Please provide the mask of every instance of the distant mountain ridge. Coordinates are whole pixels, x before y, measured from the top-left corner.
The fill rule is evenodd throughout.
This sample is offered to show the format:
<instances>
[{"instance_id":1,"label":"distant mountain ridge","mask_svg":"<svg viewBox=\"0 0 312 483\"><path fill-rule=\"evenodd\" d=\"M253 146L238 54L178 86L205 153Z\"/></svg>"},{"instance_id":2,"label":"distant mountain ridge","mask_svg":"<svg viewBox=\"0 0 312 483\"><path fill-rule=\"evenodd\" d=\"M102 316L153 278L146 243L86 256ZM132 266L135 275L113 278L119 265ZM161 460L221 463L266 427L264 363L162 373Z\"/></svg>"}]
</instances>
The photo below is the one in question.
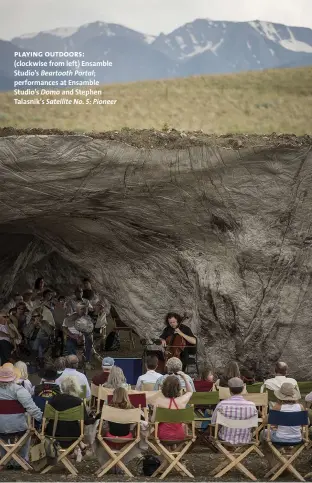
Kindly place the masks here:
<instances>
[{"instance_id":1,"label":"distant mountain ridge","mask_svg":"<svg viewBox=\"0 0 312 483\"><path fill-rule=\"evenodd\" d=\"M23 35L12 39L11 42L0 41L0 57L8 58L14 46L27 51L84 51L86 61L112 60L113 68L97 68L97 79L102 83L127 82L197 75L227 73L285 67L297 67L312 64L312 30L308 28L287 26L258 20L247 22L214 21L210 19L197 19L176 29L172 33L155 36L144 34L118 24L99 22L90 23L77 28L68 27L55 29L49 31ZM0 73L0 90L7 90L7 79L13 75L3 64Z\"/></svg>"}]
</instances>

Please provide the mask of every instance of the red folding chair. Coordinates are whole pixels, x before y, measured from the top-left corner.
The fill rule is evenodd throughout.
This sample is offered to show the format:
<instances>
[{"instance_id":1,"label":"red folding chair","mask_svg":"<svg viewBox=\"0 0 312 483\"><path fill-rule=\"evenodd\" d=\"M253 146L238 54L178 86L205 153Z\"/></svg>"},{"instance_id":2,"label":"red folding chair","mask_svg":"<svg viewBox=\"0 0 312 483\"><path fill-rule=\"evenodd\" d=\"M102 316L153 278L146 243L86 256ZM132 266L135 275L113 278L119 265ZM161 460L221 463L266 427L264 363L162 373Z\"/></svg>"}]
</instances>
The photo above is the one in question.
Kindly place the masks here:
<instances>
[{"instance_id":1,"label":"red folding chair","mask_svg":"<svg viewBox=\"0 0 312 483\"><path fill-rule=\"evenodd\" d=\"M4 440L0 437L0 447L4 449L6 453L0 460L0 466L5 466L12 458L26 471L33 469L26 460L18 454L22 447L26 444L27 440L30 436L32 429L28 418L28 428L24 434L20 438L15 435L10 439L8 433L8 441ZM26 412L25 408L16 400L0 400L0 415L14 415L25 414ZM17 440L11 442L13 438Z\"/></svg>"}]
</instances>

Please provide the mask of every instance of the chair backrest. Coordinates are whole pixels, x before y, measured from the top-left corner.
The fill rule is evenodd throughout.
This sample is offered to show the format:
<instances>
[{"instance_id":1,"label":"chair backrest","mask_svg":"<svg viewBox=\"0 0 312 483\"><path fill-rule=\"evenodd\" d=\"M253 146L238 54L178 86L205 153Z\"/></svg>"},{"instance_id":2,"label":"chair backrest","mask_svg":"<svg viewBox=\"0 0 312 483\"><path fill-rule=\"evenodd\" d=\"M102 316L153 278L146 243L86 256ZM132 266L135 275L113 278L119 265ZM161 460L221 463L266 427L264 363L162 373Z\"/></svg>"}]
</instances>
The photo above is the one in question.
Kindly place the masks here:
<instances>
[{"instance_id":1,"label":"chair backrest","mask_svg":"<svg viewBox=\"0 0 312 483\"><path fill-rule=\"evenodd\" d=\"M78 406L62 411L58 411L51 406L48 402L45 406L45 408L43 416L45 419L52 420L64 421L68 422L75 421L84 421L84 404L82 403Z\"/></svg>"},{"instance_id":2,"label":"chair backrest","mask_svg":"<svg viewBox=\"0 0 312 483\"><path fill-rule=\"evenodd\" d=\"M258 393L244 394L243 396L245 400L252 402L257 406L255 407L267 407L268 405L268 393L264 392L266 393Z\"/></svg>"},{"instance_id":3,"label":"chair backrest","mask_svg":"<svg viewBox=\"0 0 312 483\"><path fill-rule=\"evenodd\" d=\"M268 424L272 425L291 426L305 426L309 424L308 411L303 411L291 412L271 410L270 409L268 417Z\"/></svg>"},{"instance_id":4,"label":"chair backrest","mask_svg":"<svg viewBox=\"0 0 312 483\"><path fill-rule=\"evenodd\" d=\"M198 381L194 380L194 385L196 392L208 392L212 390L213 388L213 381L199 380Z\"/></svg>"},{"instance_id":5,"label":"chair backrest","mask_svg":"<svg viewBox=\"0 0 312 483\"><path fill-rule=\"evenodd\" d=\"M228 428L237 429L250 429L254 427L258 427L258 416L256 415L251 418L243 420L239 420L233 419L226 417L219 411L217 411L216 425L221 425Z\"/></svg>"},{"instance_id":6,"label":"chair backrest","mask_svg":"<svg viewBox=\"0 0 312 483\"><path fill-rule=\"evenodd\" d=\"M97 398L98 398L99 388L100 387L91 382L91 396Z\"/></svg>"},{"instance_id":7,"label":"chair backrest","mask_svg":"<svg viewBox=\"0 0 312 483\"><path fill-rule=\"evenodd\" d=\"M208 392L193 392L190 400L189 403L195 406L202 405L200 406L217 405L219 401L219 392L217 391L212 391Z\"/></svg>"},{"instance_id":8,"label":"chair backrest","mask_svg":"<svg viewBox=\"0 0 312 483\"><path fill-rule=\"evenodd\" d=\"M46 397L40 396L36 395L38 396L33 396L33 400L36 405L36 406L40 408L43 413L45 408L47 402L48 402L53 398L51 397Z\"/></svg>"},{"instance_id":9,"label":"chair backrest","mask_svg":"<svg viewBox=\"0 0 312 483\"><path fill-rule=\"evenodd\" d=\"M227 387L222 387L220 385L218 390L219 392L219 400L229 399L231 396L230 389ZM243 390L241 394L242 395L243 395L247 394L246 385L245 385Z\"/></svg>"},{"instance_id":10,"label":"chair backrest","mask_svg":"<svg viewBox=\"0 0 312 483\"><path fill-rule=\"evenodd\" d=\"M128 395L130 402L134 408L146 408L147 406L146 398L146 394L144 393L133 394L129 393ZM113 395L108 395L107 399L107 403L108 405L111 404L113 397Z\"/></svg>"},{"instance_id":11,"label":"chair backrest","mask_svg":"<svg viewBox=\"0 0 312 483\"><path fill-rule=\"evenodd\" d=\"M101 420L110 422L115 423L126 424L139 423L141 420L141 411L139 408L129 409L121 409L112 407L107 405L103 405L101 416Z\"/></svg>"},{"instance_id":12,"label":"chair backrest","mask_svg":"<svg viewBox=\"0 0 312 483\"><path fill-rule=\"evenodd\" d=\"M143 383L142 386L142 391L154 391L154 389L155 383Z\"/></svg>"},{"instance_id":13,"label":"chair backrest","mask_svg":"<svg viewBox=\"0 0 312 483\"><path fill-rule=\"evenodd\" d=\"M302 395L306 395L312 392L312 381L305 381L301 382L298 382L298 387L301 394Z\"/></svg>"},{"instance_id":14,"label":"chair backrest","mask_svg":"<svg viewBox=\"0 0 312 483\"><path fill-rule=\"evenodd\" d=\"M87 394L87 389L86 385L81 385L81 390L80 397L81 399L85 399Z\"/></svg>"},{"instance_id":15,"label":"chair backrest","mask_svg":"<svg viewBox=\"0 0 312 483\"><path fill-rule=\"evenodd\" d=\"M189 423L194 421L195 419L194 409L191 407L183 409L176 409L174 410L172 409L156 407L155 422L158 423Z\"/></svg>"},{"instance_id":16,"label":"chair backrest","mask_svg":"<svg viewBox=\"0 0 312 483\"><path fill-rule=\"evenodd\" d=\"M0 400L0 414L3 415L7 415L22 414L26 412L26 410L19 401L15 400Z\"/></svg>"},{"instance_id":17,"label":"chair backrest","mask_svg":"<svg viewBox=\"0 0 312 483\"><path fill-rule=\"evenodd\" d=\"M267 392L269 401L275 402L279 401L278 400L275 395L273 390L265 389L265 392Z\"/></svg>"},{"instance_id":18,"label":"chair backrest","mask_svg":"<svg viewBox=\"0 0 312 483\"><path fill-rule=\"evenodd\" d=\"M102 401L107 402L108 395L112 395L114 391L114 389L103 387L105 386L99 386L98 389L98 401Z\"/></svg>"},{"instance_id":19,"label":"chair backrest","mask_svg":"<svg viewBox=\"0 0 312 483\"><path fill-rule=\"evenodd\" d=\"M260 393L261 388L263 384L262 382L256 382L256 383L248 385L246 385L246 389L247 393Z\"/></svg>"}]
</instances>

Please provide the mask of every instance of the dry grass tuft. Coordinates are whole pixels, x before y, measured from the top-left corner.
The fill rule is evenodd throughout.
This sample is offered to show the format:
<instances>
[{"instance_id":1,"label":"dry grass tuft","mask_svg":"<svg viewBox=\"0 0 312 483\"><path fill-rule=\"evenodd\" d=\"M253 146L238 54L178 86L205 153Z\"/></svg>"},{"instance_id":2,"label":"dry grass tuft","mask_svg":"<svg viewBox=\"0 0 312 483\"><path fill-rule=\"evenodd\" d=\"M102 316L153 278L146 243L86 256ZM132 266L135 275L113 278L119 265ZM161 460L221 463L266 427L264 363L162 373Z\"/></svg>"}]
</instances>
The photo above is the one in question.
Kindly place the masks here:
<instances>
[{"instance_id":1,"label":"dry grass tuft","mask_svg":"<svg viewBox=\"0 0 312 483\"><path fill-rule=\"evenodd\" d=\"M147 129L151 128L160 129L172 127L176 129L190 131L201 130L206 133L222 134L227 133L250 133L267 134L273 132L290 132L297 135L312 134L312 67L307 68L274 70L259 72L249 72L232 75L205 76L159 81L150 81L127 84L119 84L102 86L102 99L118 99L117 105L52 105L48 106L32 105L14 105L14 93L0 93L0 127L9 126L17 128L56 128L81 132L115 130L124 128ZM83 100L85 96L77 96Z\"/></svg>"}]
</instances>

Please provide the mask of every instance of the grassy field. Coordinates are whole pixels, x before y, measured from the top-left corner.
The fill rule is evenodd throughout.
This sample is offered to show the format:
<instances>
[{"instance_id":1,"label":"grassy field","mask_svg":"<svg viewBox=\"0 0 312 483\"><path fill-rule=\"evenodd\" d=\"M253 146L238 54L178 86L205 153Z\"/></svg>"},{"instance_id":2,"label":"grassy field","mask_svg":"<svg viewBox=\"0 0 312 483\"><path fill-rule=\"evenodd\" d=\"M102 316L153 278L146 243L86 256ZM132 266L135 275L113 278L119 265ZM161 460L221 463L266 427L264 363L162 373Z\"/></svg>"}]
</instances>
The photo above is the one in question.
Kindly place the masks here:
<instances>
[{"instance_id":1,"label":"grassy field","mask_svg":"<svg viewBox=\"0 0 312 483\"><path fill-rule=\"evenodd\" d=\"M103 99L117 99L116 105L14 105L14 93L0 93L0 127L9 126L20 128L56 128L83 132L94 131L119 130L124 127L142 129L172 127L179 130L192 131L201 130L207 133L223 134L228 133L255 133L264 134L274 132L287 132L299 135L312 134L312 67L296 69L286 69L217 76L205 76L159 81L150 81L125 84L106 85L101 87ZM86 100L85 96L74 96ZM67 96L68 100L74 97Z\"/></svg>"}]
</instances>

